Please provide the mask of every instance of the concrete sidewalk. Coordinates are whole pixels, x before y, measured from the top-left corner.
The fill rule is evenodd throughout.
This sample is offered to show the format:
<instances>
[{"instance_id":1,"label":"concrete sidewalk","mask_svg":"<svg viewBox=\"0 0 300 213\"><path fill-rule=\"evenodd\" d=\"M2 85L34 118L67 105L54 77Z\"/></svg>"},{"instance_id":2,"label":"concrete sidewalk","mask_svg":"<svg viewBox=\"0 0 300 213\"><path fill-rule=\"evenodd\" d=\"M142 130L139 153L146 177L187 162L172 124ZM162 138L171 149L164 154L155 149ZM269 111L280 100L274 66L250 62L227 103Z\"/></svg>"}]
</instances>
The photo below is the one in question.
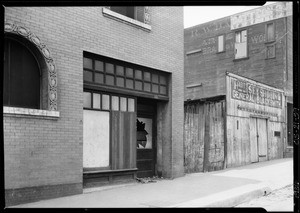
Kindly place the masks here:
<instances>
[{"instance_id":1,"label":"concrete sidewalk","mask_svg":"<svg viewBox=\"0 0 300 213\"><path fill-rule=\"evenodd\" d=\"M85 190L90 191L83 194L59 198L14 206L12 207L21 208L61 208L65 207L72 208L90 208L113 207L232 207L238 204L270 192L270 191L284 187L293 183L293 158L288 158L257 163L245 166L212 172L187 174L183 177L178 178L171 180L160 180L154 183L139 183L129 184L111 187L105 187L99 188L99 191Z\"/></svg>"}]
</instances>

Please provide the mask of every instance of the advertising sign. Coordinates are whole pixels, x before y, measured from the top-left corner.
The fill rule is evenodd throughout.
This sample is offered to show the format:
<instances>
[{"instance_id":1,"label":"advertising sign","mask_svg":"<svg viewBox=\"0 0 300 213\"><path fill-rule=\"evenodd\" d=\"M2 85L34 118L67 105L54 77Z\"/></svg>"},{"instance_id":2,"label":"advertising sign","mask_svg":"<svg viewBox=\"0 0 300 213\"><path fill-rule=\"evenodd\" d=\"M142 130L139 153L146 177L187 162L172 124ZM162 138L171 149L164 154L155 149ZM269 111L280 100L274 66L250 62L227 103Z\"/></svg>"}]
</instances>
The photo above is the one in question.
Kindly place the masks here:
<instances>
[{"instance_id":1,"label":"advertising sign","mask_svg":"<svg viewBox=\"0 0 300 213\"><path fill-rule=\"evenodd\" d=\"M268 88L266 87L248 82L247 81L234 78L231 78L231 98L233 99L240 100L257 104L278 108L282 108L282 93Z\"/></svg>"}]
</instances>

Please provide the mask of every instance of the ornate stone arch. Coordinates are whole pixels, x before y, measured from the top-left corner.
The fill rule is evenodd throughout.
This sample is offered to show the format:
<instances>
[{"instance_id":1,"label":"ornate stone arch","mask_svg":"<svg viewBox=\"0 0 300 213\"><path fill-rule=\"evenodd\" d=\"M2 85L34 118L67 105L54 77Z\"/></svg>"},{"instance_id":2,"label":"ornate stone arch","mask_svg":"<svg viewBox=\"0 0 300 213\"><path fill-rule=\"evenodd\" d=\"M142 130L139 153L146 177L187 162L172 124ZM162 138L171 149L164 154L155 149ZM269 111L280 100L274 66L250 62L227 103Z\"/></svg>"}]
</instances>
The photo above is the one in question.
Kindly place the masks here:
<instances>
[{"instance_id":1,"label":"ornate stone arch","mask_svg":"<svg viewBox=\"0 0 300 213\"><path fill-rule=\"evenodd\" d=\"M48 90L47 93L47 109L53 111L57 110L57 73L55 65L53 59L47 46L43 43L40 40L37 36L28 29L23 26L20 26L12 22L7 22L6 20L5 25L5 33L10 33L21 36L26 39L30 41L39 51L46 65L47 75Z\"/></svg>"}]
</instances>

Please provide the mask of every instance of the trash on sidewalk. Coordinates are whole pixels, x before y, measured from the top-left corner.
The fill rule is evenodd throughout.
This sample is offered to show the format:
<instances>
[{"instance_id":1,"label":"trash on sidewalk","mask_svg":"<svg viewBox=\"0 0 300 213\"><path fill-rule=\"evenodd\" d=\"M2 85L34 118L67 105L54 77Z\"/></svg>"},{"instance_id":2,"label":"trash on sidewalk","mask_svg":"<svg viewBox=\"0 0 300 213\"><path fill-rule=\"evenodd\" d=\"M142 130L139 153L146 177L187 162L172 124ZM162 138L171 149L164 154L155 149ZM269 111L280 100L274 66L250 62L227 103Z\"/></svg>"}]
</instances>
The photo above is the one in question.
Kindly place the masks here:
<instances>
[{"instance_id":1,"label":"trash on sidewalk","mask_svg":"<svg viewBox=\"0 0 300 213\"><path fill-rule=\"evenodd\" d=\"M162 177L154 176L152 177L138 178L136 178L137 182L142 183L153 183L158 181L156 180L161 180L164 178Z\"/></svg>"}]
</instances>

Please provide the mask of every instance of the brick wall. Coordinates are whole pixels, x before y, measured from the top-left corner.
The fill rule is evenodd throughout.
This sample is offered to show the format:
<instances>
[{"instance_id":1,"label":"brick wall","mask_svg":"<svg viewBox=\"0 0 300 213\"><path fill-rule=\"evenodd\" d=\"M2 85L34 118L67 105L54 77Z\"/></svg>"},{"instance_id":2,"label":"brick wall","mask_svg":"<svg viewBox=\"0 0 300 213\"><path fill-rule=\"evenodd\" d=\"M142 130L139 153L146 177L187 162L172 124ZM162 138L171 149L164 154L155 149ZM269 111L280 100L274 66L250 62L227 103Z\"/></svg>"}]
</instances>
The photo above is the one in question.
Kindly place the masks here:
<instances>
[{"instance_id":1,"label":"brick wall","mask_svg":"<svg viewBox=\"0 0 300 213\"><path fill-rule=\"evenodd\" d=\"M248 45L248 54L249 58L238 60L234 60L235 42L235 32L230 30L230 16L193 27L185 29L185 41L184 45L185 53L202 48L202 52L194 54L185 55L185 99L197 99L225 94L225 79L224 75L226 71L238 74L284 90L285 84L285 80L284 76L285 70L285 52L286 44L285 33L286 31L285 18L273 20L275 27L275 38L277 39L276 48L276 57L273 59L266 59L266 39L265 34L267 22L246 27L247 31ZM225 37L225 52L221 53L217 53L217 40L218 36L223 34ZM197 84L202 83L202 86L186 88L186 86Z\"/></svg>"},{"instance_id":2,"label":"brick wall","mask_svg":"<svg viewBox=\"0 0 300 213\"><path fill-rule=\"evenodd\" d=\"M118 21L103 16L101 7L5 7L5 20L25 27L38 36L42 42L46 44L50 51L58 72L58 110L61 116L56 119L44 119L33 117L25 117L4 115L5 189L13 189L51 185L82 183L82 148L83 126L82 122L83 116L83 88L82 61L83 51L89 52L126 61L172 73L172 83L176 86L170 86L171 91L167 111L171 116L170 124L172 125L171 132L172 138L167 139L166 156L172 165L172 169L166 168L170 172L177 176L183 174L182 159L180 155L182 151L183 127L183 57L182 53L183 45L183 14L182 7L150 7L152 31L148 32ZM78 190L78 184L75 191L79 194L81 189Z\"/></svg>"}]
</instances>

